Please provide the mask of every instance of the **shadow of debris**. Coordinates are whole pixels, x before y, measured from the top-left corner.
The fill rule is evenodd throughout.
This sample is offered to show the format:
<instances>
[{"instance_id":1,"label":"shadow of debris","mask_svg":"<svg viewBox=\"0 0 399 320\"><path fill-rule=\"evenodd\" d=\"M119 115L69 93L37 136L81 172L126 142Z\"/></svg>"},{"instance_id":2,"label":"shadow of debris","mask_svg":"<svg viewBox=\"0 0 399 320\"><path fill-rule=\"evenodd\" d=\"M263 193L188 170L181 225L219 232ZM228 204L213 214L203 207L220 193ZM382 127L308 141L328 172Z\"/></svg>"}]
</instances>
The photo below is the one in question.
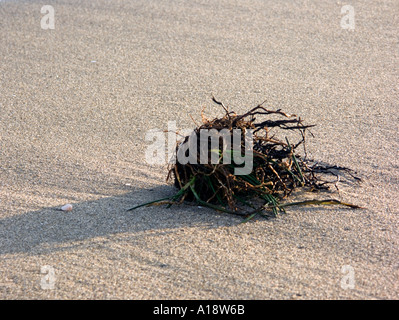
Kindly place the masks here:
<instances>
[{"instance_id":1,"label":"shadow of debris","mask_svg":"<svg viewBox=\"0 0 399 320\"><path fill-rule=\"evenodd\" d=\"M12 216L0 219L0 255L18 253L26 253L35 255L69 249L72 246L82 245L83 240L123 233L128 233L131 237L144 231L151 230L163 233L185 227L198 227L213 228L236 225L242 221L240 217L219 213L206 208L201 208L196 205L183 205L166 208L166 205L142 207L133 211L126 211L131 207L149 201L173 195L176 190L172 186L167 185L147 189L143 189L118 196L103 198L98 200L73 203L73 211L67 212L61 211L59 207L51 207Z\"/></svg>"}]
</instances>

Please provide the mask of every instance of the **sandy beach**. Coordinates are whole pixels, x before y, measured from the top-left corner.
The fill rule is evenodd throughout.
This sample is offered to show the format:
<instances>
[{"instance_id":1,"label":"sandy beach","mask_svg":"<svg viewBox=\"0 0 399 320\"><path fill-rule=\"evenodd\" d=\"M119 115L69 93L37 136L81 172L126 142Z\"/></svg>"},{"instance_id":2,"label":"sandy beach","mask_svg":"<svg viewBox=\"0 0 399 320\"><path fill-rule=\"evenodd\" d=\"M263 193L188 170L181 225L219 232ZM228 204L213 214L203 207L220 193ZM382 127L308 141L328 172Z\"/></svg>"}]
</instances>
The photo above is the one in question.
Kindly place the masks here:
<instances>
[{"instance_id":1,"label":"sandy beach","mask_svg":"<svg viewBox=\"0 0 399 320\"><path fill-rule=\"evenodd\" d=\"M54 29L43 29L43 1L0 1L0 299L389 299L399 299L399 39L399 1L352 1L354 23L353 30L343 27L341 8L349 3L337 1L232 1L139 0L135 1L47 1L54 10ZM285 215L268 220L260 218L241 225L240 218L193 205L144 207L132 212L125 211L134 205L175 194L174 186L166 182L167 165L152 165L145 162L145 153L149 143L144 136L151 129L167 130L168 121L176 121L178 128L194 128L201 119L201 109L211 118L222 115L223 111L210 100L213 95L238 112L245 112L266 99L266 107L300 115L308 124L317 124L306 144L309 156L320 161L352 168L364 179L360 185L340 184L340 192L330 196L365 207L361 210L315 206L290 208ZM60 211L61 206L71 203L73 211Z\"/></svg>"}]
</instances>

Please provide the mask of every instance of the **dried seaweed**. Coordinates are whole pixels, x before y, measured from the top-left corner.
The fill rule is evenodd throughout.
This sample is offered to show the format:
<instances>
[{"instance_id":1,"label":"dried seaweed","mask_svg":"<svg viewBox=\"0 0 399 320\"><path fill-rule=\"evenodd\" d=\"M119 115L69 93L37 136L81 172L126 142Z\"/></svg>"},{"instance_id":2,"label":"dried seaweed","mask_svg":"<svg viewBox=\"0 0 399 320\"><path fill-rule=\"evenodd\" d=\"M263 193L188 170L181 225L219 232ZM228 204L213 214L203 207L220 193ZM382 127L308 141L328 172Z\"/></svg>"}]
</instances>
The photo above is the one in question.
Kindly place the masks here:
<instances>
[{"instance_id":1,"label":"dried seaweed","mask_svg":"<svg viewBox=\"0 0 399 320\"><path fill-rule=\"evenodd\" d=\"M348 168L340 166L324 164L308 159L306 151L306 134L313 125L305 125L302 119L295 115L288 114L280 110L268 110L261 104L243 114L239 115L229 109L222 103L213 98L213 101L224 109L225 113L223 117L209 120L202 115L203 124L194 129L193 134L184 138L176 147L176 155L193 139L197 139L194 161L182 163L177 156L176 163L172 164L169 169L167 180L173 179L178 191L174 196L153 201L128 209L132 210L142 206L158 203L167 203L168 207L188 201L195 201L200 205L214 209L218 211L243 216L246 222L258 215L268 217L284 213L286 207L297 205L340 205L352 208L360 208L359 206L339 201L335 199L309 200L288 203L283 201L294 191L300 189L309 192L327 190L333 185L337 188L337 183L343 176L355 182L360 181L355 172ZM233 140L233 132L238 130L241 134L238 149L233 150L230 144L226 144L226 140L220 139L219 148L213 149L210 141L206 143L206 155L201 148L200 132L212 130L218 133L227 129L230 134L229 138ZM252 134L251 154L252 158L252 170L246 174L236 174L236 169L243 166L235 162L234 152L239 152L242 157L248 150L245 139L245 135L249 130ZM299 139L295 144L291 144L286 135L280 136L285 132L298 133ZM299 146L303 146L304 156L300 155L297 151ZM209 161L216 153L218 161ZM228 152L231 152L229 159L234 161L225 161ZM335 180L325 178L335 176ZM186 156L187 148L182 152ZM257 118L263 118L260 122ZM203 162L204 157L208 160Z\"/></svg>"}]
</instances>

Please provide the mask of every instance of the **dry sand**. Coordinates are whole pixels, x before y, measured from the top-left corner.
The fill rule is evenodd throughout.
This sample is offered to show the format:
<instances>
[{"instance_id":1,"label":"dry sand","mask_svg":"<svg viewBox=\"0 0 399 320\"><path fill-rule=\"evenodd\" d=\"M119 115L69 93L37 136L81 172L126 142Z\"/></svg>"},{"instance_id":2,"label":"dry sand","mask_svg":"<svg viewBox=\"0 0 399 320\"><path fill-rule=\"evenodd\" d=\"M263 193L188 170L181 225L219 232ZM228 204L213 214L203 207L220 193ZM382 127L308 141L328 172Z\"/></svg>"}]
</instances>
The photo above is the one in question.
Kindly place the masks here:
<instances>
[{"instance_id":1,"label":"dry sand","mask_svg":"<svg viewBox=\"0 0 399 320\"><path fill-rule=\"evenodd\" d=\"M55 30L41 30L42 1L0 1L0 299L399 299L399 201L398 78L399 72L398 1L351 1L355 11L355 31L345 30L340 27L342 2L336 1L155 1L48 1L55 8ZM341 192L333 197L368 207L358 211L335 207L291 208L286 215L270 220L261 219L245 224L235 217L188 205L167 209L161 206L126 212L127 208L143 202L173 194L175 189L165 182L166 166L150 166L143 161L146 148L145 133L152 128L167 129L167 121L177 121L179 129L195 126L189 115L199 122L202 106L210 117L221 115L221 109L211 103L212 94L240 113L267 99L267 106L298 114L317 126L312 131L315 137L308 141L308 151L313 158L356 169L365 181L358 187L342 185ZM344 267L350 265L354 278L353 287L346 287ZM46 287L48 273L42 266L50 266L54 272L54 289ZM56 210L67 203L75 205L72 212Z\"/></svg>"}]
</instances>

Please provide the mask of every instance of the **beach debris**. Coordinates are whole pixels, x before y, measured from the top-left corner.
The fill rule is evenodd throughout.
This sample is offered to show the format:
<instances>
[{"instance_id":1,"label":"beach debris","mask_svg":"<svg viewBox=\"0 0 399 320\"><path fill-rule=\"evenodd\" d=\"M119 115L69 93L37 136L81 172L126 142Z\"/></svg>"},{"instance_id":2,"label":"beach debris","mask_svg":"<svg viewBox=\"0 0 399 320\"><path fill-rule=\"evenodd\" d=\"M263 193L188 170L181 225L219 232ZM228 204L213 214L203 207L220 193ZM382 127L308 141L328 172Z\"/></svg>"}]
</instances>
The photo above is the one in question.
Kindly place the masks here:
<instances>
[{"instance_id":1,"label":"beach debris","mask_svg":"<svg viewBox=\"0 0 399 320\"><path fill-rule=\"evenodd\" d=\"M306 147L306 135L314 125L306 125L300 117L277 110L266 109L263 103L241 115L229 110L224 104L213 98L213 102L222 107L225 112L224 116L209 121L202 112L202 124L193 130L192 134L176 144L175 161L169 168L167 180L173 180L178 192L173 196L152 201L127 209L132 210L145 206L157 204L167 204L167 208L176 204L195 201L197 205L214 209L218 211L242 216L247 221L257 216L269 217L285 213L285 207L309 205L339 205L351 208L360 208L359 206L334 199L310 200L287 202L287 198L295 191L313 192L330 190L330 186L334 185L338 189L338 182L344 179L353 182L361 181L354 171L346 167L325 164L307 158ZM297 152L300 145L303 149L303 155ZM247 166L246 159L250 164L250 170L244 170ZM203 132L207 132L208 136L204 140ZM289 141L294 138L299 139L294 143ZM215 140L220 143L215 148ZM217 138L212 140L212 135Z\"/></svg>"},{"instance_id":2,"label":"beach debris","mask_svg":"<svg viewBox=\"0 0 399 320\"><path fill-rule=\"evenodd\" d=\"M65 211L72 211L73 209L73 208L72 204L66 204L60 208L62 209L60 210Z\"/></svg>"}]
</instances>

